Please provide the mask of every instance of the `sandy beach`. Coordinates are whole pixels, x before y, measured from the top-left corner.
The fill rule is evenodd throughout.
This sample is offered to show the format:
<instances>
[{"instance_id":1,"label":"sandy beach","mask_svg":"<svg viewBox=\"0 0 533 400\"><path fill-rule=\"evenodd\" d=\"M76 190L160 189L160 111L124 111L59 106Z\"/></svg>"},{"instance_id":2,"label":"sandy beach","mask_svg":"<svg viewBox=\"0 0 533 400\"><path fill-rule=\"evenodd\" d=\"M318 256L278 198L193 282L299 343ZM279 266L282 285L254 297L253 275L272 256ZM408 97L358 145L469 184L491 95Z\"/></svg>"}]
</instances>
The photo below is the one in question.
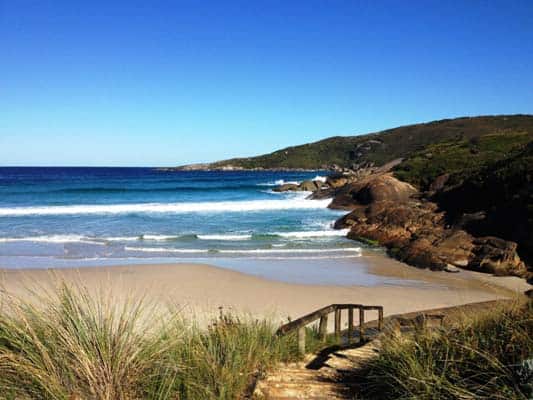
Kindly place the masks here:
<instances>
[{"instance_id":1,"label":"sandy beach","mask_svg":"<svg viewBox=\"0 0 533 400\"><path fill-rule=\"evenodd\" d=\"M504 278L466 271L455 274L428 271L412 268L382 256L375 256L372 267L373 273L394 276L404 279L416 279L423 284L415 285L343 286L288 283L203 264L169 264L131 265L91 268L48 270L38 269L16 270L3 270L0 275L3 292L28 297L28 288L48 287L61 280L73 283L79 283L91 290L108 287L116 297L144 296L146 300L161 305L177 305L187 314L191 314L200 320L216 315L220 306L241 313L249 313L255 317L267 317L282 321L289 317L293 319L322 306L332 303L358 303L383 305L386 315L509 297L530 287L523 279L508 277Z\"/></svg>"}]
</instances>

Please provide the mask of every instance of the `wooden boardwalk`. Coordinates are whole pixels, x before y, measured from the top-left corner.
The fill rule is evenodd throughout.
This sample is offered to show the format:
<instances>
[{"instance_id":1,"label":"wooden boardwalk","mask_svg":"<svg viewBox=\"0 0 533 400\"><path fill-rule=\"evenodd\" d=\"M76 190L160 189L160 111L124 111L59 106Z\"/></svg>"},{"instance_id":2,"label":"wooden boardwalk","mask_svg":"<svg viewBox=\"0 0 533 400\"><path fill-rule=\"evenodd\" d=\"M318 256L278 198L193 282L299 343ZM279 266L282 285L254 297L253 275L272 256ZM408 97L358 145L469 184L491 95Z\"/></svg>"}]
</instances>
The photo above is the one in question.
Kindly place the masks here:
<instances>
[{"instance_id":1,"label":"wooden boardwalk","mask_svg":"<svg viewBox=\"0 0 533 400\"><path fill-rule=\"evenodd\" d=\"M258 382L254 394L254 399L277 400L302 399L332 399L332 400L353 398L353 393L357 393L357 377L353 372L366 362L377 355L379 341L375 340L356 348L338 349L330 352L312 356L307 356L302 362L283 365L264 379Z\"/></svg>"},{"instance_id":2,"label":"wooden boardwalk","mask_svg":"<svg viewBox=\"0 0 533 400\"><path fill-rule=\"evenodd\" d=\"M356 398L358 391L358 373L367 361L379 354L382 330L398 329L402 332L409 332L421 325L426 325L429 320L432 324L442 324L443 318L452 319L467 312L477 312L488 309L501 301L490 301L480 303L468 304L463 306L442 308L391 316L381 320L370 321L363 325L364 339L361 343L359 332L349 329L341 333L345 337L349 332L353 340L345 340L345 347L335 346L327 348L316 354L307 354L301 362L278 365L279 367L257 382L252 398L268 400L286 400L297 399L320 400L330 399L335 400ZM284 328L283 332L301 328L314 319L309 316L321 315L320 311L328 309L331 305L299 319L291 322L290 329ZM339 335L340 317L336 313L335 333ZM348 323L354 323L351 317Z\"/></svg>"}]
</instances>

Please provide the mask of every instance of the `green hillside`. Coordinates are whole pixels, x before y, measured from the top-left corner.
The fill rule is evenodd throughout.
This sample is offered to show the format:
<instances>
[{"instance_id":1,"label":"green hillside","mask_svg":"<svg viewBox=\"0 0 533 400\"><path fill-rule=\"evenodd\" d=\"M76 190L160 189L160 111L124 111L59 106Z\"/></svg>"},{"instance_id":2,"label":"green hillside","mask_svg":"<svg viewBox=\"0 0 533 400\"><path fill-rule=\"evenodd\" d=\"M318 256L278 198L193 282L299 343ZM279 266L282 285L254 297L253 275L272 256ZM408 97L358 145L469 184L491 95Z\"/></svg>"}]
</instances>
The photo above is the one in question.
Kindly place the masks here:
<instances>
[{"instance_id":1,"label":"green hillside","mask_svg":"<svg viewBox=\"0 0 533 400\"><path fill-rule=\"evenodd\" d=\"M372 162L379 165L398 158L405 158L423 151L429 146L444 142L449 142L471 147L476 145L477 138L492 134L495 140L481 140L480 152L484 151L484 146L495 147L498 153L498 142L503 142L504 152L510 151L506 140L512 142L511 148L533 139L533 115L510 115L503 116L462 117L406 126L364 135L345 137L333 137L309 144L285 148L272 153L255 157L230 159L210 164L209 168L221 168L227 166L250 169L257 168L274 169L295 168L314 169L330 167L334 164L343 167L350 167L367 162ZM430 152L438 152L438 149L431 149ZM500 156L487 156L493 159Z\"/></svg>"}]
</instances>

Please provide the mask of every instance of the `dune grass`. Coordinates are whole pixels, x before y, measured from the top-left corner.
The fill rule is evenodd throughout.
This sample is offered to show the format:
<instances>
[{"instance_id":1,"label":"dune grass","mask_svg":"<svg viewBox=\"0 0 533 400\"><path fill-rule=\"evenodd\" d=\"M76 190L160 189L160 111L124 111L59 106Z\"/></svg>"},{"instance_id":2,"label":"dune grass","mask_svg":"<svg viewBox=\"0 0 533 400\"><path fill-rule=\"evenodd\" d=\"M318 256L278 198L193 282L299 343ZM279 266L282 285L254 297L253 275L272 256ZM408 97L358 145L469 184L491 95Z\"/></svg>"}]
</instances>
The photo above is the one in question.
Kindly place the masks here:
<instances>
[{"instance_id":1,"label":"dune grass","mask_svg":"<svg viewBox=\"0 0 533 400\"><path fill-rule=\"evenodd\" d=\"M147 306L143 300L131 301L118 301L108 294L95 295L82 288L61 284L57 290L30 302L6 296L2 296L2 306L0 313L0 399L238 399L247 389L255 374L260 374L278 362L298 359L295 336L275 337L272 323L222 313L207 329L181 317L179 312L174 310L162 314Z\"/></svg>"},{"instance_id":2,"label":"dune grass","mask_svg":"<svg viewBox=\"0 0 533 400\"><path fill-rule=\"evenodd\" d=\"M412 335L392 335L384 339L382 350L377 358L370 362L364 375L363 398L375 399L533 399L533 302L515 301L476 315L465 315L456 322L436 331L419 331Z\"/></svg>"}]
</instances>

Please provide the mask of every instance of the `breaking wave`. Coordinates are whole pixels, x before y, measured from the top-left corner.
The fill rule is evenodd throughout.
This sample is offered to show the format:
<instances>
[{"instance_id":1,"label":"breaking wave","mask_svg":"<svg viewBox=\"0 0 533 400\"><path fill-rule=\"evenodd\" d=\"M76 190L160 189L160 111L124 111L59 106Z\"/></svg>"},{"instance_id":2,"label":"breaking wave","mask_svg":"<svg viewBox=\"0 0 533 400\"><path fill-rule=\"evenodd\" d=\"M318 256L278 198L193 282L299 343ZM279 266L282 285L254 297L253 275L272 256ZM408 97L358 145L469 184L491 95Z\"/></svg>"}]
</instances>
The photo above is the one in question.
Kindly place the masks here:
<instances>
[{"instance_id":1,"label":"breaking wave","mask_svg":"<svg viewBox=\"0 0 533 400\"><path fill-rule=\"evenodd\" d=\"M204 202L162 203L113 204L48 206L16 207L8 207L0 208L0 217L63 215L113 214L144 213L193 213L198 212L209 213L232 212L247 212L281 210L314 209L326 208L330 201L329 199L317 200L308 200L302 197L276 200L256 200L234 201Z\"/></svg>"}]
</instances>

